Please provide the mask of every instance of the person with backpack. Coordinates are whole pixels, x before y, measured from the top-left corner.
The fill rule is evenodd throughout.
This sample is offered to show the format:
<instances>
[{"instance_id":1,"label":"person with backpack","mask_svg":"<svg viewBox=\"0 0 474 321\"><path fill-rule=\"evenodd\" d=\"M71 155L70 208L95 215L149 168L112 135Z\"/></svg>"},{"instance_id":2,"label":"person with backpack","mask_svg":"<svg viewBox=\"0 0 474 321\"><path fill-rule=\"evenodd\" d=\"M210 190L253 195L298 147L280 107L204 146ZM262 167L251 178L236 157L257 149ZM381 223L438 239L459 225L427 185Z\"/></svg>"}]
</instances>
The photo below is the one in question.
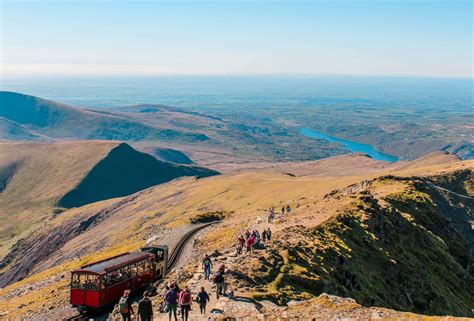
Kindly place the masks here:
<instances>
[{"instance_id":1,"label":"person with backpack","mask_svg":"<svg viewBox=\"0 0 474 321\"><path fill-rule=\"evenodd\" d=\"M200 312L201 314L205 314L206 312L206 306L208 301L210 301L210 298L208 294L205 290L204 287L201 287L201 291L197 294L196 300L199 304L200 308Z\"/></svg>"},{"instance_id":2,"label":"person with backpack","mask_svg":"<svg viewBox=\"0 0 474 321\"><path fill-rule=\"evenodd\" d=\"M269 226L267 229L266 235L267 235L268 242L269 241L271 240L272 232Z\"/></svg>"},{"instance_id":3,"label":"person with backpack","mask_svg":"<svg viewBox=\"0 0 474 321\"><path fill-rule=\"evenodd\" d=\"M239 256L242 252L243 247L245 243L245 240L243 236L242 235L238 238L237 245L237 253Z\"/></svg>"},{"instance_id":4,"label":"person with backpack","mask_svg":"<svg viewBox=\"0 0 474 321\"><path fill-rule=\"evenodd\" d=\"M212 263L212 262L208 255L206 254L202 262L202 266L204 271L205 280L209 280L209 277L211 273Z\"/></svg>"},{"instance_id":5,"label":"person with backpack","mask_svg":"<svg viewBox=\"0 0 474 321\"><path fill-rule=\"evenodd\" d=\"M137 313L140 321L152 321L153 319L153 312L151 300L149 298L150 295L148 291L145 291L143 295L143 299L140 300L138 304L138 309Z\"/></svg>"},{"instance_id":6,"label":"person with backpack","mask_svg":"<svg viewBox=\"0 0 474 321\"><path fill-rule=\"evenodd\" d=\"M247 252L252 252L252 247L255 242L255 240L253 236L251 235L247 240L246 244L247 246Z\"/></svg>"},{"instance_id":7,"label":"person with backpack","mask_svg":"<svg viewBox=\"0 0 474 321\"><path fill-rule=\"evenodd\" d=\"M165 297L166 305L168 312L169 321L171 321L171 317L173 313L175 321L177 321L177 312L178 294L176 291L176 286L173 284L167 292L166 291Z\"/></svg>"},{"instance_id":8,"label":"person with backpack","mask_svg":"<svg viewBox=\"0 0 474 321\"><path fill-rule=\"evenodd\" d=\"M225 271L222 267L221 269L219 269L214 278L214 282L216 286L216 297L219 298L219 295L226 295L226 286L224 277Z\"/></svg>"},{"instance_id":9,"label":"person with backpack","mask_svg":"<svg viewBox=\"0 0 474 321\"><path fill-rule=\"evenodd\" d=\"M245 238L248 239L249 238L251 234L248 228L245 233Z\"/></svg>"},{"instance_id":10,"label":"person with backpack","mask_svg":"<svg viewBox=\"0 0 474 321\"><path fill-rule=\"evenodd\" d=\"M188 286L187 287L186 285L184 290L180 292L179 297L179 305L181 309L181 313L182 319L184 321L188 321L189 311L191 310L192 296L190 290Z\"/></svg>"},{"instance_id":11,"label":"person with backpack","mask_svg":"<svg viewBox=\"0 0 474 321\"><path fill-rule=\"evenodd\" d=\"M132 321L131 316L133 313L131 302L129 297L130 291L129 289L125 290L123 295L120 299L118 304L120 313L123 321Z\"/></svg>"}]
</instances>

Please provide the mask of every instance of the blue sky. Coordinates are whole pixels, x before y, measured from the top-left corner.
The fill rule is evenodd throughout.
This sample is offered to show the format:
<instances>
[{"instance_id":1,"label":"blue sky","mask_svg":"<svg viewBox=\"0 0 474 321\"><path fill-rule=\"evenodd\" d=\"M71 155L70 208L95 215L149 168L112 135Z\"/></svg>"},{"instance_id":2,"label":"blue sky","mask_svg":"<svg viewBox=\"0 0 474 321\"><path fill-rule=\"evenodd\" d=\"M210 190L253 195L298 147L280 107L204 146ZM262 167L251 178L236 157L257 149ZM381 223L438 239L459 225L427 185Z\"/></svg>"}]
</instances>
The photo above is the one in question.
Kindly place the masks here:
<instances>
[{"instance_id":1,"label":"blue sky","mask_svg":"<svg viewBox=\"0 0 474 321\"><path fill-rule=\"evenodd\" d=\"M449 0L445 1L414 0L334 1L173 1L78 1L74 0L52 1L1 0L1 34L2 74L3 78L78 75L157 75L168 74L191 75L250 74L325 74L396 75L450 77L472 77L472 1Z\"/></svg>"}]
</instances>

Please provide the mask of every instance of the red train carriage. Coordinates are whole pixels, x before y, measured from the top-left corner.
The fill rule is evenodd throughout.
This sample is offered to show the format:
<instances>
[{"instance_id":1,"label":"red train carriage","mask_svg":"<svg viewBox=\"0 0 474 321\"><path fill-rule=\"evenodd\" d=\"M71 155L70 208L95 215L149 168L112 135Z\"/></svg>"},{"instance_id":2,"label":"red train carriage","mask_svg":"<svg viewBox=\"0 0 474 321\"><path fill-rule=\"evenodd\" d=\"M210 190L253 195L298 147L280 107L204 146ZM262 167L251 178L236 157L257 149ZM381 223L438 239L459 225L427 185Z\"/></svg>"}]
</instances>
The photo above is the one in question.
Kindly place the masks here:
<instances>
[{"instance_id":1,"label":"red train carriage","mask_svg":"<svg viewBox=\"0 0 474 321\"><path fill-rule=\"evenodd\" d=\"M144 252L137 252L133 253L127 253L105 260L82 266L80 269L72 271L71 280L71 292L70 303L74 306L78 307L82 310L92 309L96 309L109 304L119 299L123 294L124 290L129 289L133 291L144 287L155 280L155 254Z\"/></svg>"}]
</instances>

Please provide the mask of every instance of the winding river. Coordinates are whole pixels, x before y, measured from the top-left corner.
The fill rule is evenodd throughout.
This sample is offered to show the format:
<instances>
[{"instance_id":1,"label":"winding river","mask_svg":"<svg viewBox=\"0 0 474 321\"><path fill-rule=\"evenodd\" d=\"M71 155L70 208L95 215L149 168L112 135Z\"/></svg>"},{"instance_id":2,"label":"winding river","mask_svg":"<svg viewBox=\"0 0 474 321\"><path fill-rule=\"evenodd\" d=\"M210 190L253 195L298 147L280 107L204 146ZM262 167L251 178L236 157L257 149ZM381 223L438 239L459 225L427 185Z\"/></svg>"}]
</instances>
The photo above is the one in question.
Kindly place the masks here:
<instances>
[{"instance_id":1,"label":"winding river","mask_svg":"<svg viewBox=\"0 0 474 321\"><path fill-rule=\"evenodd\" d=\"M317 131L311 130L307 128L301 128L300 133L307 137L325 140L329 142L336 142L342 145L343 148L348 150L352 152L358 152L363 153L368 155L372 158L376 160L388 162L394 162L398 161L398 157L378 151L371 146L372 145L363 144L353 141L343 139L325 134Z\"/></svg>"}]
</instances>

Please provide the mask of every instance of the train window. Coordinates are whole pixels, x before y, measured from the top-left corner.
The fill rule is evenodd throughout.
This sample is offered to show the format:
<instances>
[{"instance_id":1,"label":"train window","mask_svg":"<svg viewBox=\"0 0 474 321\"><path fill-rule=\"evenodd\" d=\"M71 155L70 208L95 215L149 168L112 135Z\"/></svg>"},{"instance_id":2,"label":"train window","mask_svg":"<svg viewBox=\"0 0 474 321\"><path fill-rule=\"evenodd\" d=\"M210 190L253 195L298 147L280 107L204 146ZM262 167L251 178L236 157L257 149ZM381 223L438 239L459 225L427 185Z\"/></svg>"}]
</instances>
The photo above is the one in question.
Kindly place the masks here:
<instances>
[{"instance_id":1,"label":"train window","mask_svg":"<svg viewBox=\"0 0 474 321\"><path fill-rule=\"evenodd\" d=\"M130 278L131 276L130 267L128 266L124 266L126 267L122 267L119 271L120 274L121 272L121 278L122 280L126 280Z\"/></svg>"},{"instance_id":2,"label":"train window","mask_svg":"<svg viewBox=\"0 0 474 321\"><path fill-rule=\"evenodd\" d=\"M156 258L157 262L162 261L164 256L164 251L160 250L156 253Z\"/></svg>"},{"instance_id":3,"label":"train window","mask_svg":"<svg viewBox=\"0 0 474 321\"><path fill-rule=\"evenodd\" d=\"M151 262L147 261L146 260L144 268L146 273L149 273L153 271L153 266Z\"/></svg>"},{"instance_id":4,"label":"train window","mask_svg":"<svg viewBox=\"0 0 474 321\"><path fill-rule=\"evenodd\" d=\"M122 281L122 277L118 270L116 270L109 273L105 276L105 282L104 282L106 287L109 287L121 281Z\"/></svg>"},{"instance_id":5,"label":"train window","mask_svg":"<svg viewBox=\"0 0 474 321\"><path fill-rule=\"evenodd\" d=\"M143 262L139 262L138 261L137 266L138 275L143 275L144 273L144 262L142 261Z\"/></svg>"},{"instance_id":6,"label":"train window","mask_svg":"<svg viewBox=\"0 0 474 321\"><path fill-rule=\"evenodd\" d=\"M71 284L71 288L75 288L76 289L80 287L80 274L76 273L73 273L72 276Z\"/></svg>"},{"instance_id":7,"label":"train window","mask_svg":"<svg viewBox=\"0 0 474 321\"><path fill-rule=\"evenodd\" d=\"M137 274L137 268L136 264L134 264L130 266L130 273L132 278L136 276Z\"/></svg>"},{"instance_id":8,"label":"train window","mask_svg":"<svg viewBox=\"0 0 474 321\"><path fill-rule=\"evenodd\" d=\"M73 274L71 287L76 289L91 290L98 290L100 287L100 279L98 276L94 275L78 273L74 273L76 274Z\"/></svg>"}]
</instances>

